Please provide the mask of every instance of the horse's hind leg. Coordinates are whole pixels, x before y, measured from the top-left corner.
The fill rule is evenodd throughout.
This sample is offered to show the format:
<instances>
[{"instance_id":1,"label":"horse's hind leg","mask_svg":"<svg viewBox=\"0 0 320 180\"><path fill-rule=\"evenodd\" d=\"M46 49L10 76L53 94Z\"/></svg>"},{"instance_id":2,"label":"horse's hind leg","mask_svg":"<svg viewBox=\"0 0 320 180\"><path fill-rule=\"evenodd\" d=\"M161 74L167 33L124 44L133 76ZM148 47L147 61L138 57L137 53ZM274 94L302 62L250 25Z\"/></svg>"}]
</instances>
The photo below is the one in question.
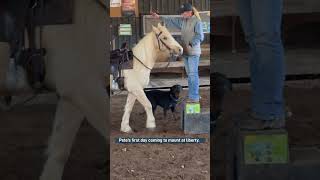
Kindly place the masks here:
<instances>
[{"instance_id":1,"label":"horse's hind leg","mask_svg":"<svg viewBox=\"0 0 320 180\"><path fill-rule=\"evenodd\" d=\"M127 100L125 107L125 111L123 115L121 125L121 129L119 129L123 132L129 133L133 131L132 130L129 124L130 114L131 112L136 99L136 98L132 93L128 93Z\"/></svg>"},{"instance_id":2,"label":"horse's hind leg","mask_svg":"<svg viewBox=\"0 0 320 180\"><path fill-rule=\"evenodd\" d=\"M135 91L131 92L137 97L137 99L142 105L145 109L147 115L146 128L151 129L149 130L154 130L156 127L155 119L152 110L152 105L149 100L146 96L143 90L137 90L139 91Z\"/></svg>"},{"instance_id":3,"label":"horse's hind leg","mask_svg":"<svg viewBox=\"0 0 320 180\"><path fill-rule=\"evenodd\" d=\"M48 148L47 152L48 154L48 158L45 164L40 180L61 180L63 172L64 166L68 159L72 145L82 121L83 121L84 117L78 109L69 102L62 99L60 99L56 112L55 121L52 134L50 139Z\"/></svg>"}]
</instances>

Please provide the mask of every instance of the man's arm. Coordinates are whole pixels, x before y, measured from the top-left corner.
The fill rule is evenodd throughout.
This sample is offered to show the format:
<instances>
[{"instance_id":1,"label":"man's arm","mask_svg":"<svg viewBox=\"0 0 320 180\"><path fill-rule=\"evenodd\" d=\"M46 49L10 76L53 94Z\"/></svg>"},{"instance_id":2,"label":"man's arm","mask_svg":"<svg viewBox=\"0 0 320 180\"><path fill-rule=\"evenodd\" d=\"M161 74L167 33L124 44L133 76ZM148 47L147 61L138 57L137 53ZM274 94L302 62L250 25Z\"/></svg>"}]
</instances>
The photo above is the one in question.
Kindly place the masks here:
<instances>
[{"instance_id":1,"label":"man's arm","mask_svg":"<svg viewBox=\"0 0 320 180\"><path fill-rule=\"evenodd\" d=\"M161 17L160 15L160 19L164 22L166 26L170 27L174 27L180 29L182 28L182 18L180 17Z\"/></svg>"},{"instance_id":2,"label":"man's arm","mask_svg":"<svg viewBox=\"0 0 320 180\"><path fill-rule=\"evenodd\" d=\"M193 46L197 44L202 42L204 40L204 36L203 31L202 22L200 21L198 21L195 26L195 34L192 40L189 45L192 47Z\"/></svg>"}]
</instances>

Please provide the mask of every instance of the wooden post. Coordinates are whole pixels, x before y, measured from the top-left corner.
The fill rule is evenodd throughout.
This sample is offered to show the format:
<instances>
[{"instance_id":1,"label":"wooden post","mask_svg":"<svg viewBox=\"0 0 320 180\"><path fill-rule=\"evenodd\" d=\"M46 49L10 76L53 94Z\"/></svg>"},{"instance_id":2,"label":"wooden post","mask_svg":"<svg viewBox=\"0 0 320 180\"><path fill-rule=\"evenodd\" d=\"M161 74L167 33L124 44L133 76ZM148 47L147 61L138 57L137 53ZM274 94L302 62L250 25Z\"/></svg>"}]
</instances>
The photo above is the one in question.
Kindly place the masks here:
<instances>
[{"instance_id":1,"label":"wooden post","mask_svg":"<svg viewBox=\"0 0 320 180\"><path fill-rule=\"evenodd\" d=\"M200 104L198 103L187 103L183 106L184 108L181 117L181 126L185 133L188 134L203 134L210 133L210 113L209 109L200 109Z\"/></svg>"}]
</instances>

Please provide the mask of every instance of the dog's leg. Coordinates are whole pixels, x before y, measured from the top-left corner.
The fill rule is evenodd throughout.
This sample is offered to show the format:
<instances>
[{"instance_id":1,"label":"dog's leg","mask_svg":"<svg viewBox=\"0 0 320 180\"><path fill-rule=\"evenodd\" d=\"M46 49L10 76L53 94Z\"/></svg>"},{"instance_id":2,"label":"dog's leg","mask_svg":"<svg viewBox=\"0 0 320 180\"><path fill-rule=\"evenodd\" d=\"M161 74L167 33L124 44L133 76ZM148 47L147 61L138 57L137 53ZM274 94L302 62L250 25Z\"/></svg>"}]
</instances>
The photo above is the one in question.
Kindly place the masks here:
<instances>
[{"instance_id":1,"label":"dog's leg","mask_svg":"<svg viewBox=\"0 0 320 180\"><path fill-rule=\"evenodd\" d=\"M119 129L123 132L129 133L133 131L132 130L129 124L130 115L133 107L136 100L136 98L132 93L128 93L127 101L125 107L125 111L123 117L122 116L121 129Z\"/></svg>"},{"instance_id":2,"label":"dog's leg","mask_svg":"<svg viewBox=\"0 0 320 180\"><path fill-rule=\"evenodd\" d=\"M136 90L132 92L136 97L139 102L144 106L147 115L146 128L147 128L151 130L155 129L156 127L155 119L152 110L152 106L149 100L146 96L143 90L143 89L139 90Z\"/></svg>"},{"instance_id":3,"label":"dog's leg","mask_svg":"<svg viewBox=\"0 0 320 180\"><path fill-rule=\"evenodd\" d=\"M70 102L60 99L57 109L55 118L55 122L50 140L49 139L49 144L47 152L48 158L45 164L40 180L61 180L63 172L64 166L68 159L73 142L76 136L76 134L85 116L74 106Z\"/></svg>"},{"instance_id":4,"label":"dog's leg","mask_svg":"<svg viewBox=\"0 0 320 180\"><path fill-rule=\"evenodd\" d=\"M155 115L155 113L157 106L158 105L154 105L152 108L153 115L154 113Z\"/></svg>"},{"instance_id":5,"label":"dog's leg","mask_svg":"<svg viewBox=\"0 0 320 180\"><path fill-rule=\"evenodd\" d=\"M177 119L175 112L175 107L173 106L170 108L173 116L174 120L178 120Z\"/></svg>"},{"instance_id":6,"label":"dog's leg","mask_svg":"<svg viewBox=\"0 0 320 180\"><path fill-rule=\"evenodd\" d=\"M167 109L164 108L163 111L164 115L164 119L167 119Z\"/></svg>"},{"instance_id":7,"label":"dog's leg","mask_svg":"<svg viewBox=\"0 0 320 180\"><path fill-rule=\"evenodd\" d=\"M175 120L177 120L177 118L174 112L172 112L173 118Z\"/></svg>"}]
</instances>

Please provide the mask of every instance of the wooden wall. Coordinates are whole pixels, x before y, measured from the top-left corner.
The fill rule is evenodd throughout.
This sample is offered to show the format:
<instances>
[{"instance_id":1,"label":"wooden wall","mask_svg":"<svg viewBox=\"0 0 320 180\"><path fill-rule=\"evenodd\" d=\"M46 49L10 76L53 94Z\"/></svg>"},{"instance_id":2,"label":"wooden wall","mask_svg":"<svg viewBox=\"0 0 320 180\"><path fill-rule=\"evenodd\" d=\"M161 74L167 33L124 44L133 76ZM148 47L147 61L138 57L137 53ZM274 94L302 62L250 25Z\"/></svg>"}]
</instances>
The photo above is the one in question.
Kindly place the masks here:
<instances>
[{"instance_id":1,"label":"wooden wall","mask_svg":"<svg viewBox=\"0 0 320 180\"><path fill-rule=\"evenodd\" d=\"M210 0L139 0L139 17L133 17L125 18L127 17L117 18L111 18L111 22L110 29L111 39L113 39L114 48L119 48L123 42L128 42L131 47L140 40L143 36L143 32L142 27L143 26L142 19L142 15L150 15L150 7L157 9L160 14L165 15L173 15L177 14L177 11L182 4L186 2L190 2L200 11L210 11ZM132 36L118 36L118 24L122 23L125 24L130 23L132 27ZM210 38L209 34L206 36L203 44L210 44Z\"/></svg>"}]
</instances>

